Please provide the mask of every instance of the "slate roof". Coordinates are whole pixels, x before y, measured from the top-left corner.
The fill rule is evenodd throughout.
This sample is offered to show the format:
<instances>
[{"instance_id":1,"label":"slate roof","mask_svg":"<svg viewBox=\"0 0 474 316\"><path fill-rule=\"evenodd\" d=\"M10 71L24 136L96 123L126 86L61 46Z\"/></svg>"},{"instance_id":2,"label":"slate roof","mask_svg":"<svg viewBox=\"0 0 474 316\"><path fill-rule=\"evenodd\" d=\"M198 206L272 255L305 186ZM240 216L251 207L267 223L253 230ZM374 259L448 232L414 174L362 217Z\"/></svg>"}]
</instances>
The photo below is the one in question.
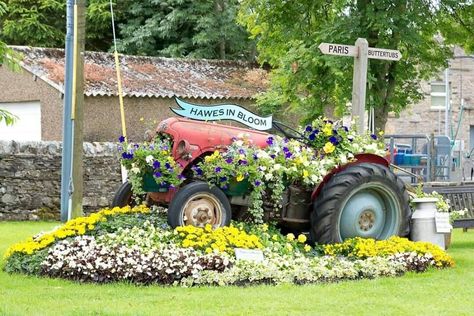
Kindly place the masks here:
<instances>
[{"instance_id":1,"label":"slate roof","mask_svg":"<svg viewBox=\"0 0 474 316\"><path fill-rule=\"evenodd\" d=\"M236 61L210 60L175 59L158 57L149 57L121 55L119 58L121 66L122 81L124 96L143 97L171 97L217 99L226 99L230 98L247 99L253 98L256 94L265 90L267 83L267 72L251 63ZM51 85L60 91L64 92L63 86L64 80L64 49L35 48L20 46L14 46L15 50L23 54L22 67ZM85 96L117 96L117 84L114 60L114 54L99 52L86 52L84 65L85 81Z\"/></svg>"}]
</instances>

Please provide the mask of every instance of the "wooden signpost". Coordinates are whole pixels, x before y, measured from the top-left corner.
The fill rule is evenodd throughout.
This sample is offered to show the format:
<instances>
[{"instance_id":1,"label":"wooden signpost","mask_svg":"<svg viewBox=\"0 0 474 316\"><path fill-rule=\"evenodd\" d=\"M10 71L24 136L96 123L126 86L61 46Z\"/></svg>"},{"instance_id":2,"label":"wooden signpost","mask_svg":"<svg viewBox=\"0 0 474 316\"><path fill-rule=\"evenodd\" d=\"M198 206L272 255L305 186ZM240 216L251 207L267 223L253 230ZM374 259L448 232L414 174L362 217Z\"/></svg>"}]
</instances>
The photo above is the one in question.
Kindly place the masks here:
<instances>
[{"instance_id":1,"label":"wooden signpost","mask_svg":"<svg viewBox=\"0 0 474 316\"><path fill-rule=\"evenodd\" d=\"M324 54L352 57L354 58L353 87L352 94L352 119L358 119L358 124L356 127L359 133L364 133L366 129L364 122L366 91L368 58L375 59L398 61L403 57L398 50L393 50L368 47L368 43L366 39L362 38L358 38L354 45L346 45L331 43L321 43L319 46L320 51Z\"/></svg>"}]
</instances>

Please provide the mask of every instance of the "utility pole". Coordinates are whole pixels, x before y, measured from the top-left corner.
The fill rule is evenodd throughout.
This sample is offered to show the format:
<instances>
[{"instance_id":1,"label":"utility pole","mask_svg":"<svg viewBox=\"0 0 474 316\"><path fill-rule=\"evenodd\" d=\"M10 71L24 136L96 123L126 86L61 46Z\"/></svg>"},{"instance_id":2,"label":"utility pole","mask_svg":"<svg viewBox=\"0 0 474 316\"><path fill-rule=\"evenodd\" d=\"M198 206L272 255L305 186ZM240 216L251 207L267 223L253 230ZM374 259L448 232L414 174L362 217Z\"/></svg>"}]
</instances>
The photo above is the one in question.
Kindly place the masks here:
<instances>
[{"instance_id":1,"label":"utility pole","mask_svg":"<svg viewBox=\"0 0 474 316\"><path fill-rule=\"evenodd\" d=\"M67 25L65 55L65 87L63 121L63 144L61 178L61 220L65 221L82 215L83 181L83 170L82 166L83 148L83 105L84 101L83 84L83 62L85 39L85 0L67 0Z\"/></svg>"},{"instance_id":2,"label":"utility pole","mask_svg":"<svg viewBox=\"0 0 474 316\"><path fill-rule=\"evenodd\" d=\"M73 117L74 121L73 138L74 136L73 145L72 181L74 190L71 199L71 218L75 218L83 215L82 203L83 197L83 134L84 80L84 63L85 41L85 4L86 0L76 0L76 8L75 19L77 19L75 26L75 47L74 58L75 62L74 69L73 104Z\"/></svg>"}]
</instances>

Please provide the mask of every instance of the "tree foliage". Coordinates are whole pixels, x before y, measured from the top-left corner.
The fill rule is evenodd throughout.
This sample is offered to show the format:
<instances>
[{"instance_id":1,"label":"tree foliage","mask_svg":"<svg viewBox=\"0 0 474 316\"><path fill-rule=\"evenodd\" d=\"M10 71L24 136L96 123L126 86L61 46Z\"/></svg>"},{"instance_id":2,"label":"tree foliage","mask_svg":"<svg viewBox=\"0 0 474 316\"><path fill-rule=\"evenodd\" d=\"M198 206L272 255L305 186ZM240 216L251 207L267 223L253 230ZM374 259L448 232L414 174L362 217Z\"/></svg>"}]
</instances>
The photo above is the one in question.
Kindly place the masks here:
<instances>
[{"instance_id":1,"label":"tree foliage","mask_svg":"<svg viewBox=\"0 0 474 316\"><path fill-rule=\"evenodd\" d=\"M66 31L66 1L62 0L5 0L5 4L8 9L5 15L0 20L0 39L11 45L25 45L43 47L64 47ZM88 49L97 50L106 50L110 48L112 35L111 24L111 18L109 4L109 0L87 0L86 27L86 45ZM121 6L118 6L117 11L118 17L121 18Z\"/></svg>"},{"instance_id":2,"label":"tree foliage","mask_svg":"<svg viewBox=\"0 0 474 316\"><path fill-rule=\"evenodd\" d=\"M4 64L11 69L16 70L18 69L18 63L20 56L6 45L4 42L0 41L0 66ZM0 109L0 123L5 120L6 125L12 125L16 121L17 117L4 109ZM6 13L7 8L4 2L0 1L0 17Z\"/></svg>"},{"instance_id":3,"label":"tree foliage","mask_svg":"<svg viewBox=\"0 0 474 316\"><path fill-rule=\"evenodd\" d=\"M285 1L275 0L243 0L239 16L240 20L258 41L257 45L260 61L268 63L273 67L270 90L259 98L259 104L268 111L274 111L283 105L304 112L307 122L322 113L325 107L336 108L336 115L348 111L347 106L351 99L353 62L352 58L324 55L318 50L318 45L323 42L353 45L357 38L367 38L370 47L374 47L400 50L404 58L397 62L370 59L368 68L367 107L373 106L375 110L376 127L383 129L390 111L399 111L409 104L414 103L422 97L419 87L419 81L428 78L445 66L451 51L436 38L438 30L439 11L430 0L401 0L397 1L383 0L338 0L334 1L318 0Z\"/></svg>"},{"instance_id":4,"label":"tree foliage","mask_svg":"<svg viewBox=\"0 0 474 316\"><path fill-rule=\"evenodd\" d=\"M238 0L145 0L131 3L126 12L127 19L120 24L120 50L129 54L152 55L159 55L173 57L213 58L226 59L250 59L254 57L253 42L248 39L248 34L244 28L235 22L238 9Z\"/></svg>"},{"instance_id":5,"label":"tree foliage","mask_svg":"<svg viewBox=\"0 0 474 316\"><path fill-rule=\"evenodd\" d=\"M443 0L440 4L442 11L442 16L440 28L444 38L445 38L447 43L456 44L460 45L469 53L474 53L474 4L472 0L467 1L449 0Z\"/></svg>"}]
</instances>

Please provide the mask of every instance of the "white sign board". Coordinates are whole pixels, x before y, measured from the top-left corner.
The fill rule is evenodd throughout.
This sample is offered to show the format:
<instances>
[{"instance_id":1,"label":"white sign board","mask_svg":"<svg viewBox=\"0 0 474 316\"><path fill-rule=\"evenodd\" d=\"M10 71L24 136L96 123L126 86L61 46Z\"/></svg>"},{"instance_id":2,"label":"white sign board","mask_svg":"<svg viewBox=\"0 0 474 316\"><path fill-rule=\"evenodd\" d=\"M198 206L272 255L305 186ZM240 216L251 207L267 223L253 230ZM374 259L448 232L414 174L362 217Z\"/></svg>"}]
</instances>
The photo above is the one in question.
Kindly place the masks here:
<instances>
[{"instance_id":1,"label":"white sign board","mask_svg":"<svg viewBox=\"0 0 474 316\"><path fill-rule=\"evenodd\" d=\"M272 116L265 117L261 117L239 106L230 104L209 106L198 105L189 103L177 98L175 100L182 109L169 108L175 113L180 116L202 121L231 120L239 122L257 130L267 130L272 128Z\"/></svg>"},{"instance_id":2,"label":"white sign board","mask_svg":"<svg viewBox=\"0 0 474 316\"><path fill-rule=\"evenodd\" d=\"M368 50L368 58L374 59L391 60L397 61L401 59L402 57L401 53L397 50L393 50L369 47Z\"/></svg>"},{"instance_id":3,"label":"white sign board","mask_svg":"<svg viewBox=\"0 0 474 316\"><path fill-rule=\"evenodd\" d=\"M354 57L358 57L358 50L356 46L331 43L321 43L318 47L323 54ZM397 50L384 49L378 48L368 47L368 52L367 57L373 59L392 60L399 61L402 57L401 53Z\"/></svg>"},{"instance_id":4,"label":"white sign board","mask_svg":"<svg viewBox=\"0 0 474 316\"><path fill-rule=\"evenodd\" d=\"M346 45L330 43L321 43L318 47L323 54L337 55L342 56L346 56L357 57L357 52L358 54L356 47L352 45Z\"/></svg>"},{"instance_id":5,"label":"white sign board","mask_svg":"<svg viewBox=\"0 0 474 316\"><path fill-rule=\"evenodd\" d=\"M263 252L260 250L245 249L239 248L235 248L234 251L235 251L236 259L239 260L243 260L260 262L264 260Z\"/></svg>"},{"instance_id":6,"label":"white sign board","mask_svg":"<svg viewBox=\"0 0 474 316\"><path fill-rule=\"evenodd\" d=\"M450 223L449 220L449 213L445 212L436 212L435 215L435 220L436 232L439 233L447 233L451 232L452 228L453 228Z\"/></svg>"}]
</instances>

